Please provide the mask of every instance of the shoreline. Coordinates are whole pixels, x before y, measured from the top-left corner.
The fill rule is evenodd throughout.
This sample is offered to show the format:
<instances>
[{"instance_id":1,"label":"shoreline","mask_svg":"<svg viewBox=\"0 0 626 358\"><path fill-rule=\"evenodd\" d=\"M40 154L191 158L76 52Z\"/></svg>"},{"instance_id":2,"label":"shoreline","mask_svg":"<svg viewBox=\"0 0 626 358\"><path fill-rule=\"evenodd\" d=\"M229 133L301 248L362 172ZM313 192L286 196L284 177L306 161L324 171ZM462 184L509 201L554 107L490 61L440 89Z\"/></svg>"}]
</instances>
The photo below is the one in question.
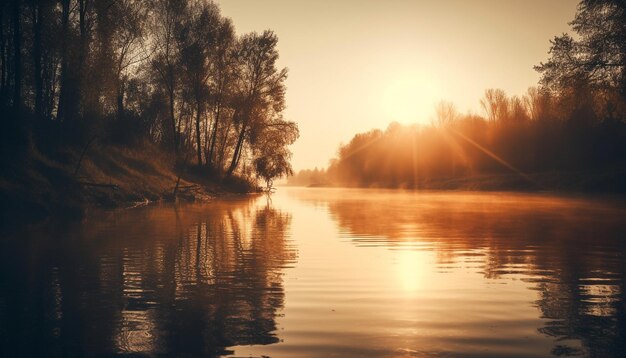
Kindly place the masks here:
<instances>
[{"instance_id":1,"label":"shoreline","mask_svg":"<svg viewBox=\"0 0 626 358\"><path fill-rule=\"evenodd\" d=\"M88 210L128 210L144 206L170 202L208 202L234 194L254 194L258 189L246 180L235 176L228 178L209 173L207 168L182 165L164 151L150 143L143 143L131 149L108 144L104 144L90 149L84 157L77 149L67 150L54 160L33 150L19 158L0 176L0 227L8 227L32 224L54 217L62 219L81 219Z\"/></svg>"},{"instance_id":2,"label":"shoreline","mask_svg":"<svg viewBox=\"0 0 626 358\"><path fill-rule=\"evenodd\" d=\"M282 185L288 187L298 186L310 188L359 188L411 190L472 191L480 192L501 191L527 193L568 193L622 195L626 194L626 168L616 168L615 170L596 173L566 172L554 172L532 173L524 176L513 174L488 174L447 178L441 178L422 180L414 184L374 183L366 185L355 183L341 185L332 183L290 184Z\"/></svg>"},{"instance_id":3,"label":"shoreline","mask_svg":"<svg viewBox=\"0 0 626 358\"><path fill-rule=\"evenodd\" d=\"M260 189L239 177L225 178L209 174L207 168L179 165L161 149L149 143L144 143L132 149L118 147L113 145L102 145L90 150L82 159L77 150L69 151L59 160L52 160L38 153L29 153L9 171L0 177L1 226L6 227L33 224L50 218L69 219L81 219L90 210L127 210L163 203L186 202L209 202L226 198L232 195L247 195L258 193ZM552 193L626 195L626 168L615 168L614 170L596 173L564 172L533 173L524 175L510 174L491 174L422 180L415 184L359 185L331 185L327 183L316 183L303 187L364 188L381 189L491 192L498 191L525 193ZM281 186L299 186L286 184Z\"/></svg>"}]
</instances>

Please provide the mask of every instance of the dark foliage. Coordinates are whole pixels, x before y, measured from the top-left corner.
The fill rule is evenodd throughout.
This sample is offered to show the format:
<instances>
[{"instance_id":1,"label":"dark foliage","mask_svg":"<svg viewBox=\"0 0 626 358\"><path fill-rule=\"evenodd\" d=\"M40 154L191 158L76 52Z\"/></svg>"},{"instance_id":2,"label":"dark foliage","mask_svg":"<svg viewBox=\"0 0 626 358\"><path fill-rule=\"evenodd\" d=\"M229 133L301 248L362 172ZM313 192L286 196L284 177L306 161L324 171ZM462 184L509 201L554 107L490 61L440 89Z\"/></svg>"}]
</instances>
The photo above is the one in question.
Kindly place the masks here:
<instances>
[{"instance_id":1,"label":"dark foliage","mask_svg":"<svg viewBox=\"0 0 626 358\"><path fill-rule=\"evenodd\" d=\"M195 163L210 172L230 176L235 172L252 180L257 175L267 180L290 173L288 146L297 138L297 125L282 119L287 71L277 67L277 36L271 31L237 36L230 20L222 16L217 5L211 2L187 0L118 0L11 0L0 3L0 110L2 114L2 168L16 165L16 158L33 150L55 160L67 148L80 148L96 136L106 142L129 146L149 140L157 143L182 159L193 156ZM267 169L253 164L271 157L281 163L280 168ZM267 147L268 141L257 138L280 137L280 146Z\"/></svg>"}]
</instances>

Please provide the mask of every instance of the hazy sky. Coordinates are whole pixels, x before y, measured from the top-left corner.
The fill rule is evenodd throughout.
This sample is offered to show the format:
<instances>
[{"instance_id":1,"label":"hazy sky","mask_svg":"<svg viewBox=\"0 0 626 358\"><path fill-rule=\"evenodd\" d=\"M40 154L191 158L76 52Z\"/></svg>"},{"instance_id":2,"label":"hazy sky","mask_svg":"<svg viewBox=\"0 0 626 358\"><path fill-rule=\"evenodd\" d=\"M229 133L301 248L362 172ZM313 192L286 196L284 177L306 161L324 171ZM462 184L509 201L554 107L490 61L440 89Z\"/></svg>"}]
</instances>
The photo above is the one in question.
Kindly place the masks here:
<instances>
[{"instance_id":1,"label":"hazy sky","mask_svg":"<svg viewBox=\"0 0 626 358\"><path fill-rule=\"evenodd\" d=\"M301 138L292 146L294 170L326 166L337 151L339 144L348 142L354 134L374 128L384 129L393 120L403 123L428 123L434 112L434 105L441 100L453 102L461 112L471 111L481 113L479 102L486 88L501 88L509 94L521 94L537 83L538 77L532 66L546 59L550 39L569 30L568 22L573 19L578 1L566 0L482 0L438 1L296 0L220 0L223 15L232 18L238 33L271 29L279 36L280 67L289 67L286 119L298 122Z\"/></svg>"}]
</instances>

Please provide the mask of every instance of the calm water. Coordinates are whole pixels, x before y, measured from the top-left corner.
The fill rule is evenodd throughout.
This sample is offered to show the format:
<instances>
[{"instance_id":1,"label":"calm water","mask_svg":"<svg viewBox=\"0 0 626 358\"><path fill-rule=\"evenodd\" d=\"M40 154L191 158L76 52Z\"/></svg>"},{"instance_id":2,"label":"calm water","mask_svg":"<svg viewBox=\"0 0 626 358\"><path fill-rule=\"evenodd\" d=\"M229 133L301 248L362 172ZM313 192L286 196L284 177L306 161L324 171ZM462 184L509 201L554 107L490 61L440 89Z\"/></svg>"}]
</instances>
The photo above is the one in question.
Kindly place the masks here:
<instances>
[{"instance_id":1,"label":"calm water","mask_svg":"<svg viewBox=\"0 0 626 358\"><path fill-rule=\"evenodd\" d=\"M593 198L526 194L413 192L333 189L281 189L271 198L242 198L202 205L162 206L95 214L80 223L44 225L0 241L0 356L59 355L68 356L147 355L271 357L428 356L624 356L626 352L626 206L623 202Z\"/></svg>"}]
</instances>

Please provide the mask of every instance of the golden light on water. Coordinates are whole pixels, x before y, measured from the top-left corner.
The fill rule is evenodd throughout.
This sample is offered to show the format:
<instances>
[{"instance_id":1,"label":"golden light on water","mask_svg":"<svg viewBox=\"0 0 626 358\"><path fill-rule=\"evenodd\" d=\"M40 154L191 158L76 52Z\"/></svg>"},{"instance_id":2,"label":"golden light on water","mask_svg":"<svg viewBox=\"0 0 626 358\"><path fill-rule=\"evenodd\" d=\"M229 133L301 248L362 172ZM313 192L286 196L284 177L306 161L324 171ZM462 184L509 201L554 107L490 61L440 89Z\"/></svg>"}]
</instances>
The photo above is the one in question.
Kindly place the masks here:
<instances>
[{"instance_id":1,"label":"golden light on water","mask_svg":"<svg viewBox=\"0 0 626 358\"><path fill-rule=\"evenodd\" d=\"M626 82L626 0L430 0L363 1L217 0L85 1L12 1L0 6L0 113L8 115L0 129L0 217L0 357L35 356L343 357L548 357L563 356L626 357Z\"/></svg>"},{"instance_id":2,"label":"golden light on water","mask_svg":"<svg viewBox=\"0 0 626 358\"><path fill-rule=\"evenodd\" d=\"M264 197L234 199L202 204L158 205L85 217L84 225L63 233L72 240L51 240L59 249L42 248L42 256L26 256L25 246L0 251L5 274L19 289L0 290L0 302L12 302L0 307L0 315L29 328L9 331L15 338L32 345L33 329L45 332L59 346L67 341L77 347L94 347L93 355L155 355L183 351L195 356L284 357L445 356L455 351L482 357L486 351L495 356L551 356L551 352L579 352L578 356L618 356L610 353L622 347L623 300L624 248L620 240L626 230L623 205L579 196L540 194L389 191L370 189L306 188L280 188L269 204ZM44 305L28 296L39 287L46 287ZM32 235L39 237L55 231L36 228ZM25 281L23 272L47 273ZM82 253L68 261L68 251ZM28 313L43 310L41 316ZM48 324L37 323L44 316Z\"/></svg>"},{"instance_id":3,"label":"golden light on water","mask_svg":"<svg viewBox=\"0 0 626 358\"><path fill-rule=\"evenodd\" d=\"M427 268L427 260L426 253L424 252L409 250L397 251L397 280L400 288L407 293L414 293L424 286L424 272Z\"/></svg>"}]
</instances>

